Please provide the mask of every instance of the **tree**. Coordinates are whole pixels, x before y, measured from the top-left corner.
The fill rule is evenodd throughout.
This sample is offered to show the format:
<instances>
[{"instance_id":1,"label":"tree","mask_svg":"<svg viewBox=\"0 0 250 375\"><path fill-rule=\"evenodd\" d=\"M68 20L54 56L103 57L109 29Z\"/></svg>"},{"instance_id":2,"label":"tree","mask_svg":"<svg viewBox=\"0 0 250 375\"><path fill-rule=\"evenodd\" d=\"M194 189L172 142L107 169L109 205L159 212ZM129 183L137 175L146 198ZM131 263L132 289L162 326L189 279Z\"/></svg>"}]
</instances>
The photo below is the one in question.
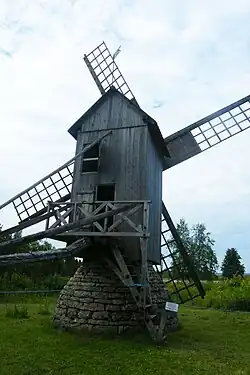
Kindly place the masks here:
<instances>
[{"instance_id":1,"label":"tree","mask_svg":"<svg viewBox=\"0 0 250 375\"><path fill-rule=\"evenodd\" d=\"M0 242L4 242L9 240L13 237L10 235L3 234L1 233L3 228L3 227L0 223Z\"/></svg>"},{"instance_id":2,"label":"tree","mask_svg":"<svg viewBox=\"0 0 250 375\"><path fill-rule=\"evenodd\" d=\"M222 265L221 269L223 277L229 278L233 278L235 276L239 276L243 277L245 272L245 268L243 264L241 262L241 257L238 252L235 248L228 248L226 252Z\"/></svg>"},{"instance_id":3,"label":"tree","mask_svg":"<svg viewBox=\"0 0 250 375\"><path fill-rule=\"evenodd\" d=\"M195 267L198 273L200 278L207 279L212 279L218 267L218 261L215 253L213 249L213 246L215 242L211 237L211 233L207 231L205 226L202 222L195 225L194 224L190 230L188 226L183 217L177 225L177 231L187 251L191 257L193 261ZM183 274L188 273L188 271L179 252L174 242L172 246L176 252L174 256L175 262L179 264L179 268ZM177 271L177 267L175 267L174 273L178 272Z\"/></svg>"}]
</instances>

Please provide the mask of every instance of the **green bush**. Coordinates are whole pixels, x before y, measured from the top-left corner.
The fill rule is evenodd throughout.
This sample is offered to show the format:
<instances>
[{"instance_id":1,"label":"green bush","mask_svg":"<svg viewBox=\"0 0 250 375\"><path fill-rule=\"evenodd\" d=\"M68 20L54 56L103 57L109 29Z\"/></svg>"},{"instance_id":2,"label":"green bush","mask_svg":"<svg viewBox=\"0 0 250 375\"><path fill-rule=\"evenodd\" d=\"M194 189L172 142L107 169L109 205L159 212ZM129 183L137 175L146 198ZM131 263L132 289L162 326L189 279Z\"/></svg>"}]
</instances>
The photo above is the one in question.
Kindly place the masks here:
<instances>
[{"instance_id":1,"label":"green bush","mask_svg":"<svg viewBox=\"0 0 250 375\"><path fill-rule=\"evenodd\" d=\"M31 278L31 277L24 274L15 273L15 272L11 274L5 273L0 279L0 290L6 291L25 290L42 290L46 289L50 290L55 289L62 289L67 282L69 277L63 277L57 274L44 277L36 280Z\"/></svg>"},{"instance_id":2,"label":"green bush","mask_svg":"<svg viewBox=\"0 0 250 375\"><path fill-rule=\"evenodd\" d=\"M20 319L25 319L29 318L29 316L27 306L23 305L18 305L20 306L14 305L14 307L12 306L8 306L6 307L6 311L5 316L9 318Z\"/></svg>"},{"instance_id":3,"label":"green bush","mask_svg":"<svg viewBox=\"0 0 250 375\"><path fill-rule=\"evenodd\" d=\"M49 300L45 298L44 298L42 302L42 303L39 304L38 314L43 315L49 315L51 314Z\"/></svg>"},{"instance_id":4,"label":"green bush","mask_svg":"<svg viewBox=\"0 0 250 375\"><path fill-rule=\"evenodd\" d=\"M204 299L198 298L192 302L193 304L210 308L227 309L227 310L250 311L250 280L237 277L227 280L222 280L218 282L211 283L205 284L206 295Z\"/></svg>"},{"instance_id":5,"label":"green bush","mask_svg":"<svg viewBox=\"0 0 250 375\"><path fill-rule=\"evenodd\" d=\"M206 294L204 299L198 297L193 300L189 302L189 304L211 308L221 309L237 311L250 311L250 279L248 278L235 277L231 279L223 279L215 281L209 281L203 282L203 284ZM183 283L178 283L178 289L184 288L180 293L183 300L189 300L189 295ZM175 292L174 287L172 283L166 285L170 292ZM193 296L194 295L197 294L197 289L193 287L189 290ZM180 302L177 298L173 298L174 302Z\"/></svg>"}]
</instances>

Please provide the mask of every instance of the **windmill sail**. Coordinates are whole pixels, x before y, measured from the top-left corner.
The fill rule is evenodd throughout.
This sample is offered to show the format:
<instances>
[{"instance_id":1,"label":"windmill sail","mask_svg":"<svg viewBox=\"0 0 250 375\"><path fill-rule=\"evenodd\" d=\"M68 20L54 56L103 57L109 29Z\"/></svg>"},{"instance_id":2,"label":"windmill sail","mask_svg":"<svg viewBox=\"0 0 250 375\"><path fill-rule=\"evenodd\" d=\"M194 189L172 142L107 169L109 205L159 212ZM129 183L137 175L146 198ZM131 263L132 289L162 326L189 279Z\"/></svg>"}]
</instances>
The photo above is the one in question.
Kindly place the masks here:
<instances>
[{"instance_id":1,"label":"windmill sail","mask_svg":"<svg viewBox=\"0 0 250 375\"><path fill-rule=\"evenodd\" d=\"M0 210L9 205L9 204L13 204L14 207L20 221L22 222L29 219L29 220L39 216L42 217L47 211L47 202L64 202L70 199L71 195L72 184L75 160L80 157L96 144L100 142L102 139L111 134L111 131L108 131L86 147L80 152L61 166L31 186L7 201L4 204L0 205Z\"/></svg>"},{"instance_id":2,"label":"windmill sail","mask_svg":"<svg viewBox=\"0 0 250 375\"><path fill-rule=\"evenodd\" d=\"M234 103L233 103L179 131L165 138L165 144L171 157L166 158L165 169L168 169L196 155L249 128L250 126L250 95Z\"/></svg>"},{"instance_id":3,"label":"windmill sail","mask_svg":"<svg viewBox=\"0 0 250 375\"><path fill-rule=\"evenodd\" d=\"M138 105L137 101L115 62L115 59L120 52L120 46L118 49L112 56L104 41L101 44L88 54L84 56L84 60L98 88L102 95L109 90L111 86L114 86L115 88L129 99L133 101L134 104Z\"/></svg>"},{"instance_id":4,"label":"windmill sail","mask_svg":"<svg viewBox=\"0 0 250 375\"><path fill-rule=\"evenodd\" d=\"M163 201L162 203L162 217L161 240L161 271L156 267L161 276L165 275L166 279L165 282L168 288L169 294L172 300L177 303L184 303L193 299L199 296L203 298L205 296L205 292L193 263L192 259L185 248L173 222ZM184 275L183 267L187 270Z\"/></svg>"}]
</instances>

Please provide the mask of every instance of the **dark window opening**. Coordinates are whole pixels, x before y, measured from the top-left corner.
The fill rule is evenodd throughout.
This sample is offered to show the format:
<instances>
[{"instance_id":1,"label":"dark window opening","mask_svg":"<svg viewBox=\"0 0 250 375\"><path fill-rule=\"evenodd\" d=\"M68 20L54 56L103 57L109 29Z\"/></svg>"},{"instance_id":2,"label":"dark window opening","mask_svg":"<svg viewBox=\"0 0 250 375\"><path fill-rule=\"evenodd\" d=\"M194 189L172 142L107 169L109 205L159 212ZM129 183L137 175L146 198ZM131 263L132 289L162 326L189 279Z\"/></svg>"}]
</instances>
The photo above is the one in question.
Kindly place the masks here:
<instances>
[{"instance_id":1,"label":"dark window opening","mask_svg":"<svg viewBox=\"0 0 250 375\"><path fill-rule=\"evenodd\" d=\"M81 171L82 173L91 172L98 172L98 159L96 160L83 160L82 163L82 167Z\"/></svg>"},{"instance_id":2,"label":"dark window opening","mask_svg":"<svg viewBox=\"0 0 250 375\"><path fill-rule=\"evenodd\" d=\"M96 201L114 201L115 199L115 184L105 184L103 185L98 185L96 188ZM111 226L113 223L113 217L108 217L107 220L107 227ZM103 227L104 227L104 225L105 219L102 219L97 222ZM100 213L104 213L105 211L105 207L99 211L98 214ZM102 204L100 203L95 204L96 208ZM94 230L96 231L99 229L95 228Z\"/></svg>"},{"instance_id":3,"label":"dark window opening","mask_svg":"<svg viewBox=\"0 0 250 375\"><path fill-rule=\"evenodd\" d=\"M109 184L105 185L98 185L96 189L96 200L99 201L114 201L115 193L115 184Z\"/></svg>"},{"instance_id":4,"label":"dark window opening","mask_svg":"<svg viewBox=\"0 0 250 375\"><path fill-rule=\"evenodd\" d=\"M82 159L81 173L92 172L98 172L99 164L99 144L97 144L91 148L83 154ZM89 144L85 144L84 143L83 148L87 146Z\"/></svg>"}]
</instances>

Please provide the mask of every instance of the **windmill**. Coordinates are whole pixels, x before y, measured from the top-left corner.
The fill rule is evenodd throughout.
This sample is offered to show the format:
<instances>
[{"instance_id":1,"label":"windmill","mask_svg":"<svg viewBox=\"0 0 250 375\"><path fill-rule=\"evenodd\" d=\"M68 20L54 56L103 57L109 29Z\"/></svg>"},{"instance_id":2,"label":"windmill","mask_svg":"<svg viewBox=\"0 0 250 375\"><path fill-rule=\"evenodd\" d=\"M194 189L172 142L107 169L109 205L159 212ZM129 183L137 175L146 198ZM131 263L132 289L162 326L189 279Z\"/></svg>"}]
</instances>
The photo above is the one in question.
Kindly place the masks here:
<instances>
[{"instance_id":1,"label":"windmill","mask_svg":"<svg viewBox=\"0 0 250 375\"><path fill-rule=\"evenodd\" d=\"M140 325L147 328L153 339L158 342L164 340L167 330L178 325L178 305L199 296L204 297L205 293L192 261L180 238L162 198L162 172L202 152L250 127L250 95L163 139L156 121L142 110L114 60L120 49L112 56L104 42L83 58L101 94L97 102L70 127L69 132L76 140L76 154L70 160L0 206L0 210L12 203L19 219L18 224L2 231L2 235L9 235L44 222L46 229L0 243L0 254L11 249L11 254L0 255L0 265L79 256L83 258L83 264L65 286L59 297L54 317L55 324L66 329L78 329L101 330L114 329L118 332ZM13 253L13 249L21 244L47 238L64 241L67 247L48 252ZM189 271L182 273L181 263ZM163 281L164 271L168 279Z\"/></svg>"}]
</instances>

